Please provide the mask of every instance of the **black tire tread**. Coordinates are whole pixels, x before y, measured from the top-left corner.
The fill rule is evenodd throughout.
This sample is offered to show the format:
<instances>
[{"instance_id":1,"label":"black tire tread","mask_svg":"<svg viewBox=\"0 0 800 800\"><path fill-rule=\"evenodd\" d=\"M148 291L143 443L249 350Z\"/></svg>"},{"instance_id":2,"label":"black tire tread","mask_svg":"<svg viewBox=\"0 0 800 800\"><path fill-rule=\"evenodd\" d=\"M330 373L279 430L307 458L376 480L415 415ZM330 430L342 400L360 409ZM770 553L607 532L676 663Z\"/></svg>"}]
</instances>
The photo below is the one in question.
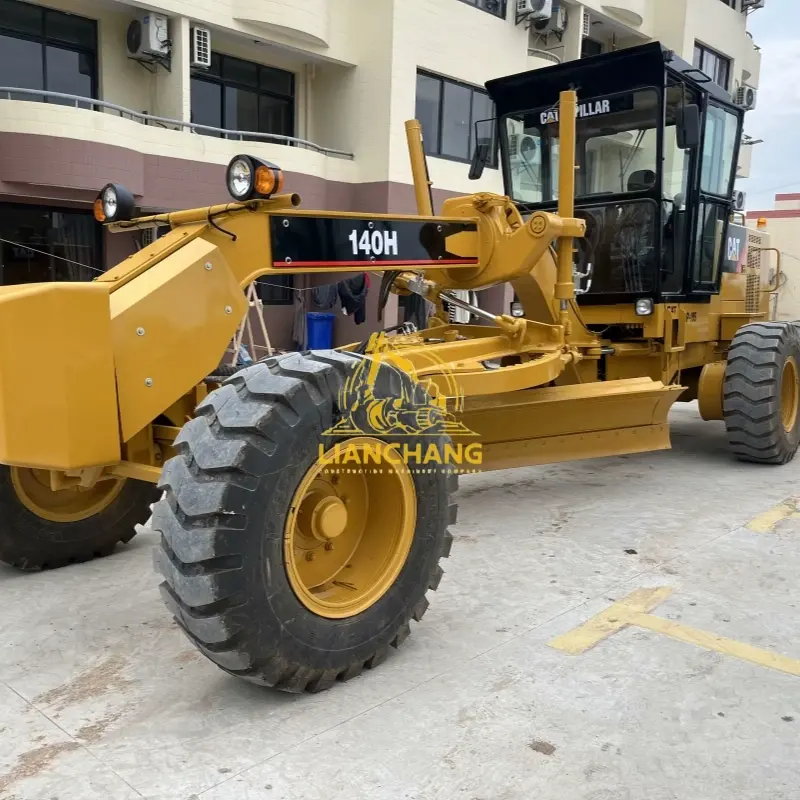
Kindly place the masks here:
<instances>
[{"instance_id":1,"label":"black tire tread","mask_svg":"<svg viewBox=\"0 0 800 800\"><path fill-rule=\"evenodd\" d=\"M338 383L346 378L356 356L334 350L272 357L237 373L198 407L198 416L184 427L175 444L181 455L166 464L160 486L165 492L149 524L162 535L154 555L155 567L163 577L160 589L164 602L186 635L203 654L223 670L251 682L291 692L317 692L380 665L388 655L390 647L380 647L366 657L339 670L313 670L285 661L279 653L261 663L254 663L243 646L242 629L235 620L235 612L245 601L241 594L243 561L237 557L235 533L244 525L225 505L232 485L247 489L248 478L256 473L252 463L262 454L273 452L283 427L295 424L304 415L314 411L323 420L326 404L331 403ZM397 649L410 634L410 620L420 621L429 605L424 597L400 624L390 642ZM431 590L438 588L443 572L436 562L426 582ZM438 558L448 558L452 544L452 535L446 532ZM456 503L449 501L449 523L456 523ZM448 478L448 493L457 490L457 475Z\"/></svg>"},{"instance_id":2,"label":"black tire tread","mask_svg":"<svg viewBox=\"0 0 800 800\"><path fill-rule=\"evenodd\" d=\"M794 457L798 445L789 440L781 422L781 381L783 365L787 352L794 354L800 351L800 339L797 328L789 323L777 322L751 323L740 329L734 337L729 351L723 389L723 407L730 448L737 459L747 462L766 464L785 464Z\"/></svg>"}]
</instances>

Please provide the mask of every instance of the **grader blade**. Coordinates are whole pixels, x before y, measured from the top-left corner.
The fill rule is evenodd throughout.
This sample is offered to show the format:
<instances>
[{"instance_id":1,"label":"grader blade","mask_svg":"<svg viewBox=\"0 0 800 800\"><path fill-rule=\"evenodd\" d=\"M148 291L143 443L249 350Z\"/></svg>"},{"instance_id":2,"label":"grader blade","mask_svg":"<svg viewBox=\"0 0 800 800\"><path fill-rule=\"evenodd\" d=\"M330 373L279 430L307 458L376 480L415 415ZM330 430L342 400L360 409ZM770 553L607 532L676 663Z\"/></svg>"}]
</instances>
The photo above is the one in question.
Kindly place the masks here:
<instances>
[{"instance_id":1,"label":"grader blade","mask_svg":"<svg viewBox=\"0 0 800 800\"><path fill-rule=\"evenodd\" d=\"M663 384L646 377L606 382L542 388L512 393L501 397L483 397L467 399L461 419L468 428L478 434L482 443L482 469L493 470L665 449L670 448L669 429L666 421L669 410L684 389L680 386Z\"/></svg>"}]
</instances>

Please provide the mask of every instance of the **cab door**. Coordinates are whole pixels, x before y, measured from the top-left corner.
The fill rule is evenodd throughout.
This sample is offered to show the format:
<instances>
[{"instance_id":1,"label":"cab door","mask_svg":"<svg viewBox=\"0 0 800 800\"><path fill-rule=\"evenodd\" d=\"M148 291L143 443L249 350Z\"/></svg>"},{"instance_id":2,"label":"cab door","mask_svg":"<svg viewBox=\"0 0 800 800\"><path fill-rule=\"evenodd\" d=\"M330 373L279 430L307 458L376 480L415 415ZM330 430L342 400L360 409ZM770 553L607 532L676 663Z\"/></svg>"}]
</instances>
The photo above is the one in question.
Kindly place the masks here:
<instances>
[{"instance_id":1,"label":"cab door","mask_svg":"<svg viewBox=\"0 0 800 800\"><path fill-rule=\"evenodd\" d=\"M709 295L719 293L722 265L726 255L724 247L729 219L732 209L732 196L741 135L742 113L712 100L709 104L706 116L702 151L699 193L697 197L697 219L692 250L691 273L691 293L695 295Z\"/></svg>"}]
</instances>

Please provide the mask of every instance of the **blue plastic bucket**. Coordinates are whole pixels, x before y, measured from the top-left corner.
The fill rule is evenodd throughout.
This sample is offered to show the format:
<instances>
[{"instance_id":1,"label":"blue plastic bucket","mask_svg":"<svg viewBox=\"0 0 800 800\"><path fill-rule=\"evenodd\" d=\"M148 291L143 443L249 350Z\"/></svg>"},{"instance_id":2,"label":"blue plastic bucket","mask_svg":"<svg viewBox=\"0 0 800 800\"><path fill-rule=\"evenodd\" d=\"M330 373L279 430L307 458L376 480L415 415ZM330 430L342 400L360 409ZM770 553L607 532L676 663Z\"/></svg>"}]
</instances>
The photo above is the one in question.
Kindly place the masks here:
<instances>
[{"instance_id":1,"label":"blue plastic bucket","mask_svg":"<svg viewBox=\"0 0 800 800\"><path fill-rule=\"evenodd\" d=\"M307 320L307 347L311 350L318 350L331 349L333 345L333 327L335 314L330 313L310 312L306 314Z\"/></svg>"}]
</instances>

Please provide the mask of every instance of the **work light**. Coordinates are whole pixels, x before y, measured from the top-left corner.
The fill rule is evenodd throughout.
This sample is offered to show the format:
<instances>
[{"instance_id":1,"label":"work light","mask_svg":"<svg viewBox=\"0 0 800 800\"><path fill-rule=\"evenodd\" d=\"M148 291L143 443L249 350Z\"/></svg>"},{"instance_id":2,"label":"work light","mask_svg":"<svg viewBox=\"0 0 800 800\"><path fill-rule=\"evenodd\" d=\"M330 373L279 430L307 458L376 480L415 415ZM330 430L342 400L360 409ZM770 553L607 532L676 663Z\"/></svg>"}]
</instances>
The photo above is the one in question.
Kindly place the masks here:
<instances>
[{"instance_id":1,"label":"work light","mask_svg":"<svg viewBox=\"0 0 800 800\"><path fill-rule=\"evenodd\" d=\"M93 210L95 218L98 222L107 223L130 220L134 216L136 209L136 203L133 194L120 184L108 183L101 191L93 205Z\"/></svg>"},{"instance_id":2,"label":"work light","mask_svg":"<svg viewBox=\"0 0 800 800\"><path fill-rule=\"evenodd\" d=\"M635 302L635 312L637 316L650 316L653 312L653 301L649 298L641 298Z\"/></svg>"},{"instance_id":3,"label":"work light","mask_svg":"<svg viewBox=\"0 0 800 800\"><path fill-rule=\"evenodd\" d=\"M244 201L254 198L266 199L281 191L283 184L283 172L278 166L254 157L246 155L238 155L232 159L227 168L226 182L229 193L236 201Z\"/></svg>"}]
</instances>

